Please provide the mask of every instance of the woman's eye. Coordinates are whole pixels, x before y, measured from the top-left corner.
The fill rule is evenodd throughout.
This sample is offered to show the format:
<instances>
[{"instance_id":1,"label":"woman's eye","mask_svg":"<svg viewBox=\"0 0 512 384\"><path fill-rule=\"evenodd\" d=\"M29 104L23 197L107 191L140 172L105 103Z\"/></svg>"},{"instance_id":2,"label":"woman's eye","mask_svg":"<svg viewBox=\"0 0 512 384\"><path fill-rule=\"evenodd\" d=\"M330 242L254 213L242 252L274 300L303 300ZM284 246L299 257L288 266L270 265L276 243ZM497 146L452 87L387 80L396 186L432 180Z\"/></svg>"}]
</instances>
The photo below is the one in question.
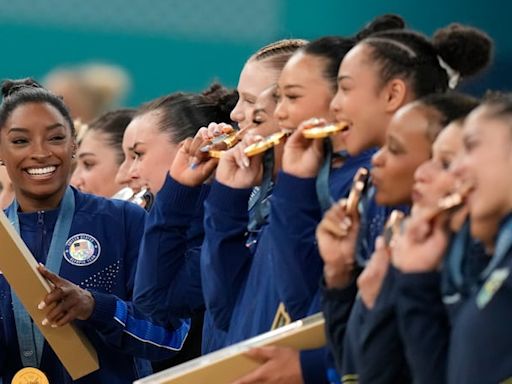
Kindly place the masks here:
<instances>
[{"instance_id":1,"label":"woman's eye","mask_svg":"<svg viewBox=\"0 0 512 384\"><path fill-rule=\"evenodd\" d=\"M134 159L134 160L142 158L143 154L142 152L137 151L133 151Z\"/></svg>"},{"instance_id":2,"label":"woman's eye","mask_svg":"<svg viewBox=\"0 0 512 384\"><path fill-rule=\"evenodd\" d=\"M63 135L59 135L57 136L52 137L51 136L50 141L63 141L66 137Z\"/></svg>"},{"instance_id":3,"label":"woman's eye","mask_svg":"<svg viewBox=\"0 0 512 384\"><path fill-rule=\"evenodd\" d=\"M28 139L22 138L14 138L16 139L12 139L11 142L12 144L19 145L28 143Z\"/></svg>"},{"instance_id":4,"label":"woman's eye","mask_svg":"<svg viewBox=\"0 0 512 384\"><path fill-rule=\"evenodd\" d=\"M84 162L83 164L85 169L88 170L92 169L94 167L95 163L88 162Z\"/></svg>"}]
</instances>

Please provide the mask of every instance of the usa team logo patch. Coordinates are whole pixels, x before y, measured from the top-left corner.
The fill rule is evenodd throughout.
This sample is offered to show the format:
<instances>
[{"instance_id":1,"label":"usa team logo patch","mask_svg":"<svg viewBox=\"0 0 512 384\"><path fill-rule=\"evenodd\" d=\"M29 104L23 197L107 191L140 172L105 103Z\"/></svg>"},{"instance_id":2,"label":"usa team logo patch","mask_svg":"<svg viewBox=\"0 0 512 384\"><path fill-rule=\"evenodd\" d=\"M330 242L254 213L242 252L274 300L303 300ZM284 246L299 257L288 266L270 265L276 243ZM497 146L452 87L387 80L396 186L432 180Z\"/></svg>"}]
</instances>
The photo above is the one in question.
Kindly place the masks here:
<instances>
[{"instance_id":1,"label":"usa team logo patch","mask_svg":"<svg viewBox=\"0 0 512 384\"><path fill-rule=\"evenodd\" d=\"M64 257L71 264L77 266L87 266L95 262L99 258L101 251L101 247L97 239L90 235L84 233L75 235L68 239L65 246Z\"/></svg>"}]
</instances>

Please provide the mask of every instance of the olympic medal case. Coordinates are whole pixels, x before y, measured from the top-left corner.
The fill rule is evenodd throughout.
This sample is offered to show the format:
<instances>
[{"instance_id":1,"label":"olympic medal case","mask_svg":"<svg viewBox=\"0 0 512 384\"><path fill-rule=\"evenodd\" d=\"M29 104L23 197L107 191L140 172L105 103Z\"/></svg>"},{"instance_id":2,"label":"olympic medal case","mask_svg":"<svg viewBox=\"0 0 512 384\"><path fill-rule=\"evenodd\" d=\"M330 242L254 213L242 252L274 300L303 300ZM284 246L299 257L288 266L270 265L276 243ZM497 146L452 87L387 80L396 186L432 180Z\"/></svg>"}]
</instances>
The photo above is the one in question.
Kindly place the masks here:
<instances>
[{"instance_id":1,"label":"olympic medal case","mask_svg":"<svg viewBox=\"0 0 512 384\"><path fill-rule=\"evenodd\" d=\"M76 380L99 369L97 354L94 348L80 330L71 324L56 328L40 325L48 310L39 310L37 306L51 289L50 285L40 274L37 270L38 263L28 249L3 212L0 209L0 270L3 274L27 311L72 378Z\"/></svg>"},{"instance_id":2,"label":"olympic medal case","mask_svg":"<svg viewBox=\"0 0 512 384\"><path fill-rule=\"evenodd\" d=\"M292 347L300 350L324 347L326 342L324 329L325 323L322 313L319 313L296 321L277 329L195 359L177 366L134 382L134 384L202 384L212 383L219 384L228 384L257 368L261 363L252 360L244 354L249 350L256 347L271 346Z\"/></svg>"}]
</instances>

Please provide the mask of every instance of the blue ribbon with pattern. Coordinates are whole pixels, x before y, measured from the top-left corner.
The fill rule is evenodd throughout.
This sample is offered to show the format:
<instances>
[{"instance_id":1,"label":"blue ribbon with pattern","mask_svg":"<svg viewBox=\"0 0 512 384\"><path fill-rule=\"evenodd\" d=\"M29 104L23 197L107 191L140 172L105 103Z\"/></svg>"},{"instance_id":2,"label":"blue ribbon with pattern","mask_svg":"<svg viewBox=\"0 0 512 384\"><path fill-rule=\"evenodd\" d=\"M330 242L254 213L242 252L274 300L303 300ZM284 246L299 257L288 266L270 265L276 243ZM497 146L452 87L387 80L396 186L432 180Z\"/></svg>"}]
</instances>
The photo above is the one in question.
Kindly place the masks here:
<instances>
[{"instance_id":1,"label":"blue ribbon with pattern","mask_svg":"<svg viewBox=\"0 0 512 384\"><path fill-rule=\"evenodd\" d=\"M24 367L39 367L41 359L44 342L44 337L33 323L28 313L19 299L11 289L12 302L21 359ZM54 273L58 274L60 270L65 244L69 235L70 230L74 214L75 206L74 194L72 188L68 187L64 195L56 224L54 229L50 246L46 262L46 268ZM16 200L8 209L7 215L19 235L20 231L19 219L17 213L18 205Z\"/></svg>"}]
</instances>

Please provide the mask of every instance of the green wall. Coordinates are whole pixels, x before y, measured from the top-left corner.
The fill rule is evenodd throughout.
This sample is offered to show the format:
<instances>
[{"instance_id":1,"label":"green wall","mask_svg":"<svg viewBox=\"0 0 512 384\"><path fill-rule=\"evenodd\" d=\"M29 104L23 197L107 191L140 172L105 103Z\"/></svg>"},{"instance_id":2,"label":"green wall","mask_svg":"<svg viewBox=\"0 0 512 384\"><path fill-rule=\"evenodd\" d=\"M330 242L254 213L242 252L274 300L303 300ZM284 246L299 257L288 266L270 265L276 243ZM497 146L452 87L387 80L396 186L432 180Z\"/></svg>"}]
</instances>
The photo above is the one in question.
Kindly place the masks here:
<instances>
[{"instance_id":1,"label":"green wall","mask_svg":"<svg viewBox=\"0 0 512 384\"><path fill-rule=\"evenodd\" d=\"M512 8L512 2L468 0L464 2L451 0L432 0L428 2L363 0L357 1L326 0L322 1L284 0L194 0L183 1L163 0L144 1L140 0L90 0L85 2L76 0L18 0L12 1L0 0L0 39L1 45L0 78L12 78L30 76L41 78L55 66L72 65L97 60L123 65L133 78L133 88L126 103L132 105L175 90L200 90L213 80L218 80L230 86L235 86L240 68L248 56L262 45L279 38L296 37L312 39L327 34L350 35L375 15L392 12L401 14L411 27L430 33L452 21L468 23L484 29L496 40L496 60L492 69L475 81L470 82L468 89L478 94L488 87L512 90L512 82L508 73L512 59L512 47L507 29Z\"/></svg>"}]
</instances>

